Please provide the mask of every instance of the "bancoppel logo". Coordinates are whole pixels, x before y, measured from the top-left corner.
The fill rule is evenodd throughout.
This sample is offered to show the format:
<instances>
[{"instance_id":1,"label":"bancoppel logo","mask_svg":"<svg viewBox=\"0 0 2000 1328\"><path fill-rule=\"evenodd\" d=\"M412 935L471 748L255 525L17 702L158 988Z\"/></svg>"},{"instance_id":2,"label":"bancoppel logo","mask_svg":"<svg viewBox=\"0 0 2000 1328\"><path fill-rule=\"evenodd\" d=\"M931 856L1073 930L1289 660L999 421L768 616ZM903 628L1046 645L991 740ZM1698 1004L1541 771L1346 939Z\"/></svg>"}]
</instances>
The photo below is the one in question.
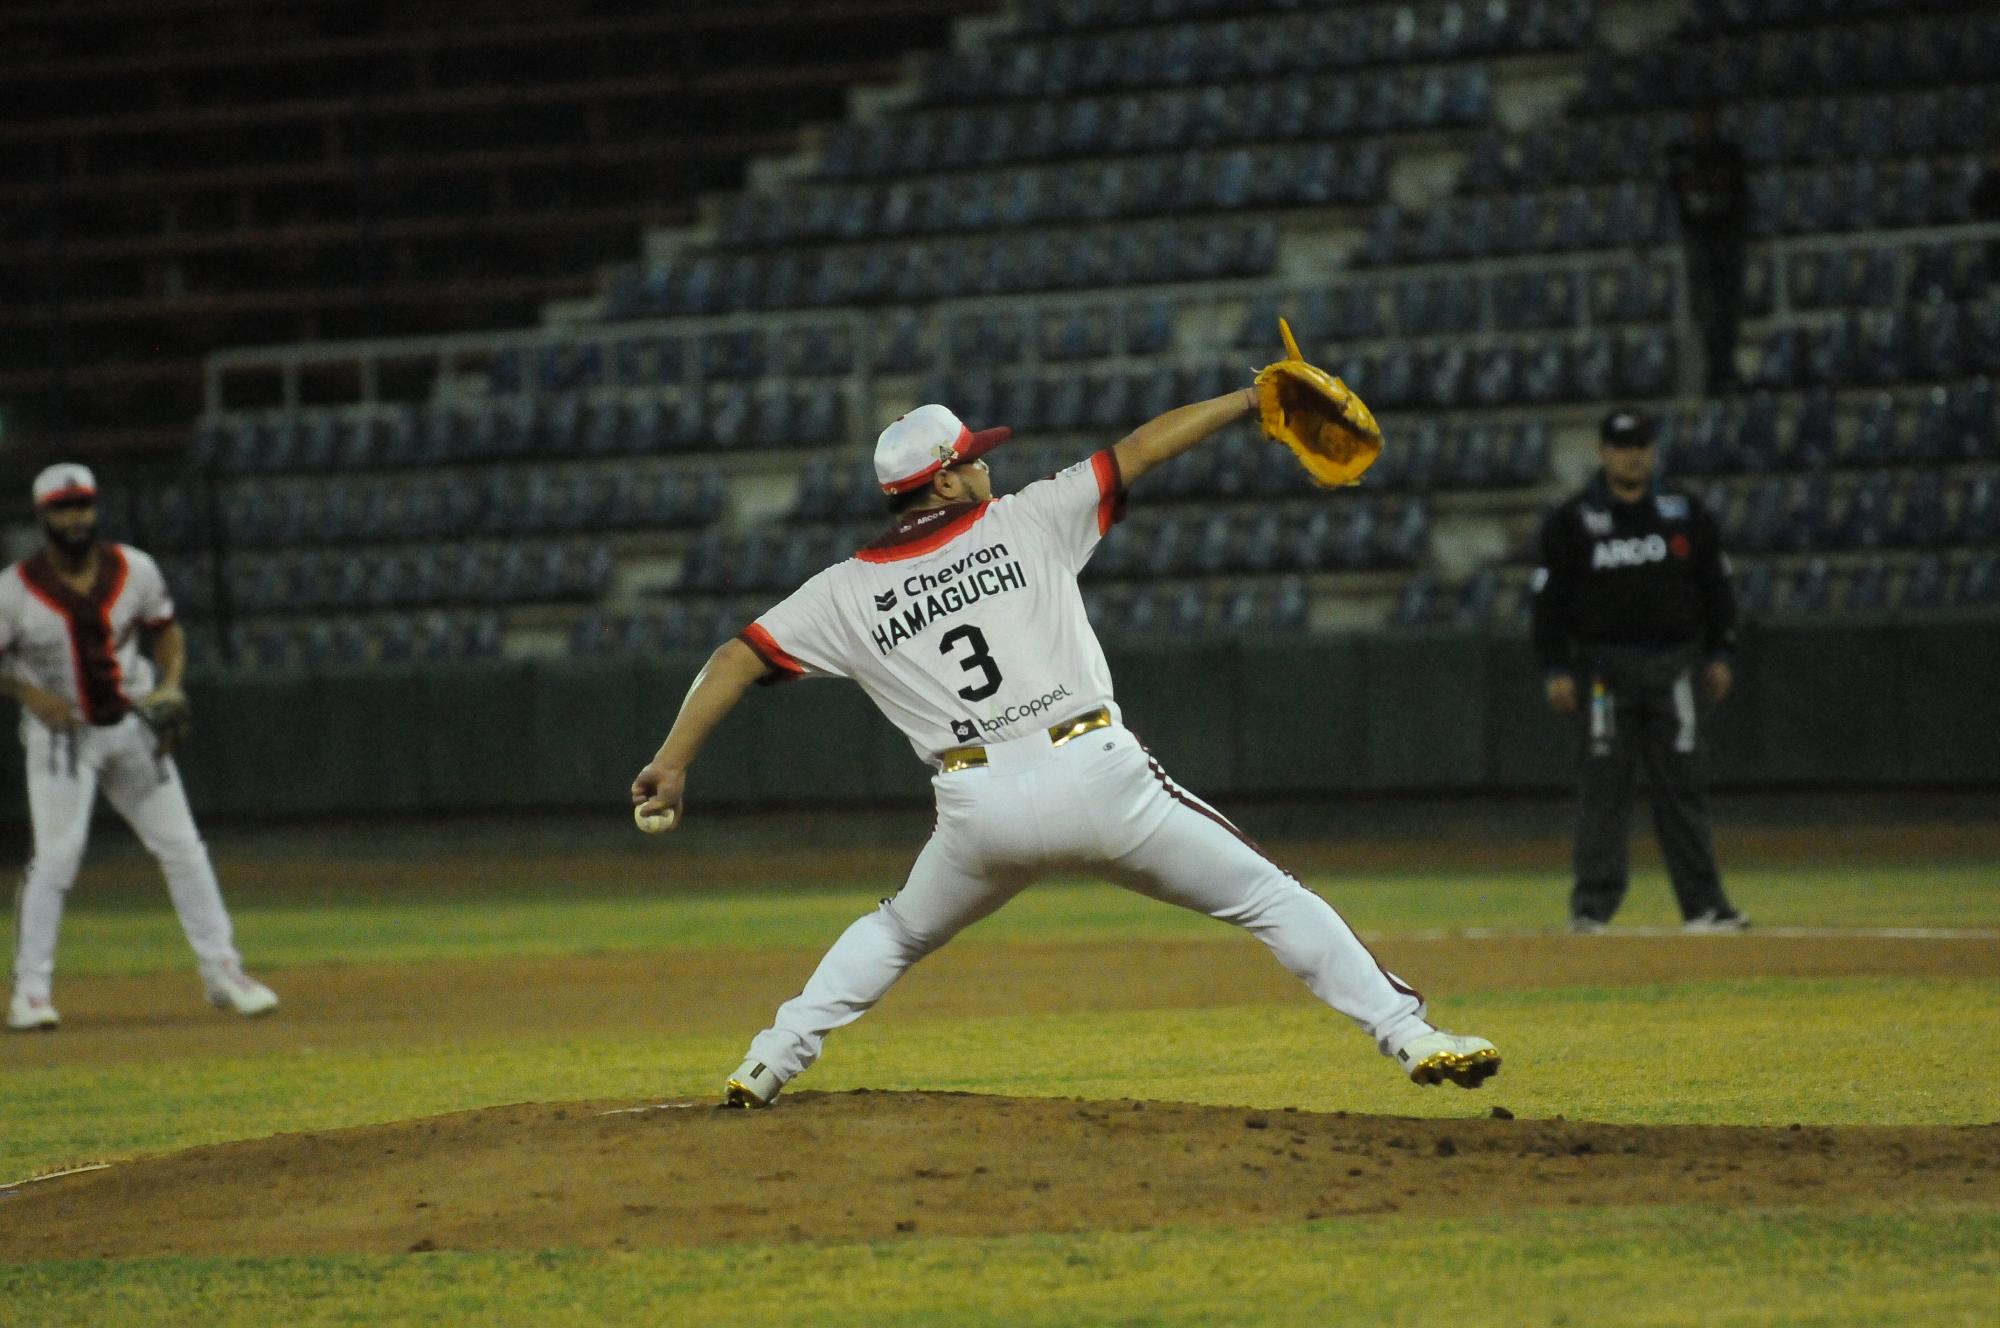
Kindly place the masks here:
<instances>
[{"instance_id":1,"label":"bancoppel logo","mask_svg":"<svg viewBox=\"0 0 2000 1328\"><path fill-rule=\"evenodd\" d=\"M977 736L977 728L974 722L969 720L954 720L951 724L953 735L956 740L963 742L970 741Z\"/></svg>"},{"instance_id":2,"label":"bancoppel logo","mask_svg":"<svg viewBox=\"0 0 2000 1328\"><path fill-rule=\"evenodd\" d=\"M981 728L987 733L995 733L1015 723L1045 717L1058 702L1068 700L1072 695L1064 684L1043 695L1005 709L993 718L979 720Z\"/></svg>"},{"instance_id":3,"label":"bancoppel logo","mask_svg":"<svg viewBox=\"0 0 2000 1328\"><path fill-rule=\"evenodd\" d=\"M1593 568L1599 570L1623 567L1634 567L1665 560L1669 553L1667 541L1662 535L1655 534L1638 538L1604 540L1595 544L1592 560Z\"/></svg>"},{"instance_id":4,"label":"bancoppel logo","mask_svg":"<svg viewBox=\"0 0 2000 1328\"><path fill-rule=\"evenodd\" d=\"M893 588L873 596L875 608L881 612L886 612L895 608L897 601L897 594Z\"/></svg>"}]
</instances>

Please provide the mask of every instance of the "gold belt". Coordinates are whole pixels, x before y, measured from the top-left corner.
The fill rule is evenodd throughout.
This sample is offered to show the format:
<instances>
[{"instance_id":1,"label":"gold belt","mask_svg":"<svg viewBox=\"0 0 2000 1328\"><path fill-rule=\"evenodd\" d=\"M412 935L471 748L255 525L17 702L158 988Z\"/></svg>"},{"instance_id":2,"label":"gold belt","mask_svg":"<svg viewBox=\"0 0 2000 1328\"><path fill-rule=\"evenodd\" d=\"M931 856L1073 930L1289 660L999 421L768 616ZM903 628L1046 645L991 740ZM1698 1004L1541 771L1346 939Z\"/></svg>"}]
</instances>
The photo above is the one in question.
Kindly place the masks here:
<instances>
[{"instance_id":1,"label":"gold belt","mask_svg":"<svg viewBox=\"0 0 2000 1328\"><path fill-rule=\"evenodd\" d=\"M1046 730L1052 746L1059 746L1085 733L1109 726L1113 721L1108 707L1099 707L1066 720ZM949 749L939 754L941 773L951 773L988 764L988 750L981 745Z\"/></svg>"}]
</instances>

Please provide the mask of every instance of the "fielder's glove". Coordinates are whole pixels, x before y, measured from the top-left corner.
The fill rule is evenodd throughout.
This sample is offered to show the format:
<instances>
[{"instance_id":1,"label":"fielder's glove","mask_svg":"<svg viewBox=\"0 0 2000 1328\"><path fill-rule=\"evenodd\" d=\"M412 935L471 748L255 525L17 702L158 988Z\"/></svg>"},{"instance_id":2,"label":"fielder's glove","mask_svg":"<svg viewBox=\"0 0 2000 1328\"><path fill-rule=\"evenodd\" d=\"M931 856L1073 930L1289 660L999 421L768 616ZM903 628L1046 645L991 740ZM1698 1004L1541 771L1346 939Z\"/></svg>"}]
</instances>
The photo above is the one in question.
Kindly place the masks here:
<instances>
[{"instance_id":1,"label":"fielder's glove","mask_svg":"<svg viewBox=\"0 0 2000 1328\"><path fill-rule=\"evenodd\" d=\"M1328 488L1354 485L1382 451L1382 432L1366 405L1337 378L1303 360L1287 323L1281 317L1280 326L1288 357L1262 368L1254 380L1262 428L1267 435L1289 447L1315 483Z\"/></svg>"},{"instance_id":2,"label":"fielder's glove","mask_svg":"<svg viewBox=\"0 0 2000 1328\"><path fill-rule=\"evenodd\" d=\"M191 707L184 693L176 688L159 688L138 703L136 710L141 720L152 733L161 756L170 755L187 741L193 730Z\"/></svg>"}]
</instances>

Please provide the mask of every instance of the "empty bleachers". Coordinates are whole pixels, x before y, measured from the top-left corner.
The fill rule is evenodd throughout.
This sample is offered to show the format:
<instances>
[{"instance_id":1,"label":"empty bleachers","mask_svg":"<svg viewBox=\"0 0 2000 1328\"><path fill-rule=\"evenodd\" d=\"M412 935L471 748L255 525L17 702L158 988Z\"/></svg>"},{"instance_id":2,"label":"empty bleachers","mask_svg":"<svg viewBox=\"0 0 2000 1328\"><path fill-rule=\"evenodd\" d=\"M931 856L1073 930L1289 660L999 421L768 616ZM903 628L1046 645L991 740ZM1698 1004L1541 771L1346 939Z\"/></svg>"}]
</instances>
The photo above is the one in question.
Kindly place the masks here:
<instances>
[{"instance_id":1,"label":"empty bleachers","mask_svg":"<svg viewBox=\"0 0 2000 1328\"><path fill-rule=\"evenodd\" d=\"M1244 0L1033 0L903 69L905 83L808 136L811 148L703 205L699 223L656 238L544 328L356 348L342 371L327 348L217 358L217 392L190 452L217 487L245 653L277 660L408 657L452 644L592 653L705 647L874 534L886 520L864 446L887 415L926 399L1020 435L991 462L1003 492L1073 462L1164 409L1240 385L1275 352L1275 319L1288 317L1309 357L1345 377L1382 416L1390 444L1358 490L1312 489L1288 454L1245 426L1155 474L1085 572L1086 604L1106 636L1320 630L1368 625L1519 628L1539 512L1577 478L1596 419L1612 401L1658 409L1668 473L1717 510L1750 614L1953 612L1992 602L2000 316L1980 195L1993 128L1992 19L1975 5L1705 5L1666 41L1613 54L1588 3L1297 4ZM1687 396L1690 352L1674 210L1658 165L1703 101L1674 70L1689 60L1730 72L1719 116L1750 156L1755 196L1743 397ZM1526 124L1498 113L1515 83L1555 72L1580 89L1559 111ZM1403 163L1463 161L1438 199L1412 202ZM206 529L135 507L164 547L195 559ZM1892 55L1859 51L1853 28L1894 33Z\"/></svg>"},{"instance_id":2,"label":"empty bleachers","mask_svg":"<svg viewBox=\"0 0 2000 1328\"><path fill-rule=\"evenodd\" d=\"M632 253L646 227L692 220L700 191L740 185L751 157L791 150L808 120L836 115L855 81L892 75L901 51L939 40L964 7L927 0L853 0L748 13L682 3L636 9L563 2L524 9L460 0L417 6L108 0L27 0L0 13L0 279L19 295L0 314L0 399L20 398L69 451L98 455L178 449L200 401L199 357L218 346L486 328L532 322L546 303L591 291L598 266ZM811 40L772 41L773 19L809 10Z\"/></svg>"}]
</instances>

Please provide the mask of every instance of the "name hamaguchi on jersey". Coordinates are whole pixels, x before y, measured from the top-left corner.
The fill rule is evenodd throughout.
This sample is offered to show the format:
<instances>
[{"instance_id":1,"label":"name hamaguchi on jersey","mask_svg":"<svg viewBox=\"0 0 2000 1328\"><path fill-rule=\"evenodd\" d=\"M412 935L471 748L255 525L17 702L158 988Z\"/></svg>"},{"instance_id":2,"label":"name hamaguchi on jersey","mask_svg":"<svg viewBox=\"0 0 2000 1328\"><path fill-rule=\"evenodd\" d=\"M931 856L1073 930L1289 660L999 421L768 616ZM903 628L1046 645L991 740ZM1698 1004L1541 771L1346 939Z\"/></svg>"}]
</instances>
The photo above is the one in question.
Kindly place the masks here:
<instances>
[{"instance_id":1,"label":"name hamaguchi on jersey","mask_svg":"<svg viewBox=\"0 0 2000 1328\"><path fill-rule=\"evenodd\" d=\"M907 641L912 640L940 618L962 611L980 600L1028 586L1025 571L1002 542L971 551L955 562L936 571L913 574L902 582L902 593L911 597L898 608L894 590L874 596L877 609L890 615L870 632L880 655L885 656Z\"/></svg>"}]
</instances>

